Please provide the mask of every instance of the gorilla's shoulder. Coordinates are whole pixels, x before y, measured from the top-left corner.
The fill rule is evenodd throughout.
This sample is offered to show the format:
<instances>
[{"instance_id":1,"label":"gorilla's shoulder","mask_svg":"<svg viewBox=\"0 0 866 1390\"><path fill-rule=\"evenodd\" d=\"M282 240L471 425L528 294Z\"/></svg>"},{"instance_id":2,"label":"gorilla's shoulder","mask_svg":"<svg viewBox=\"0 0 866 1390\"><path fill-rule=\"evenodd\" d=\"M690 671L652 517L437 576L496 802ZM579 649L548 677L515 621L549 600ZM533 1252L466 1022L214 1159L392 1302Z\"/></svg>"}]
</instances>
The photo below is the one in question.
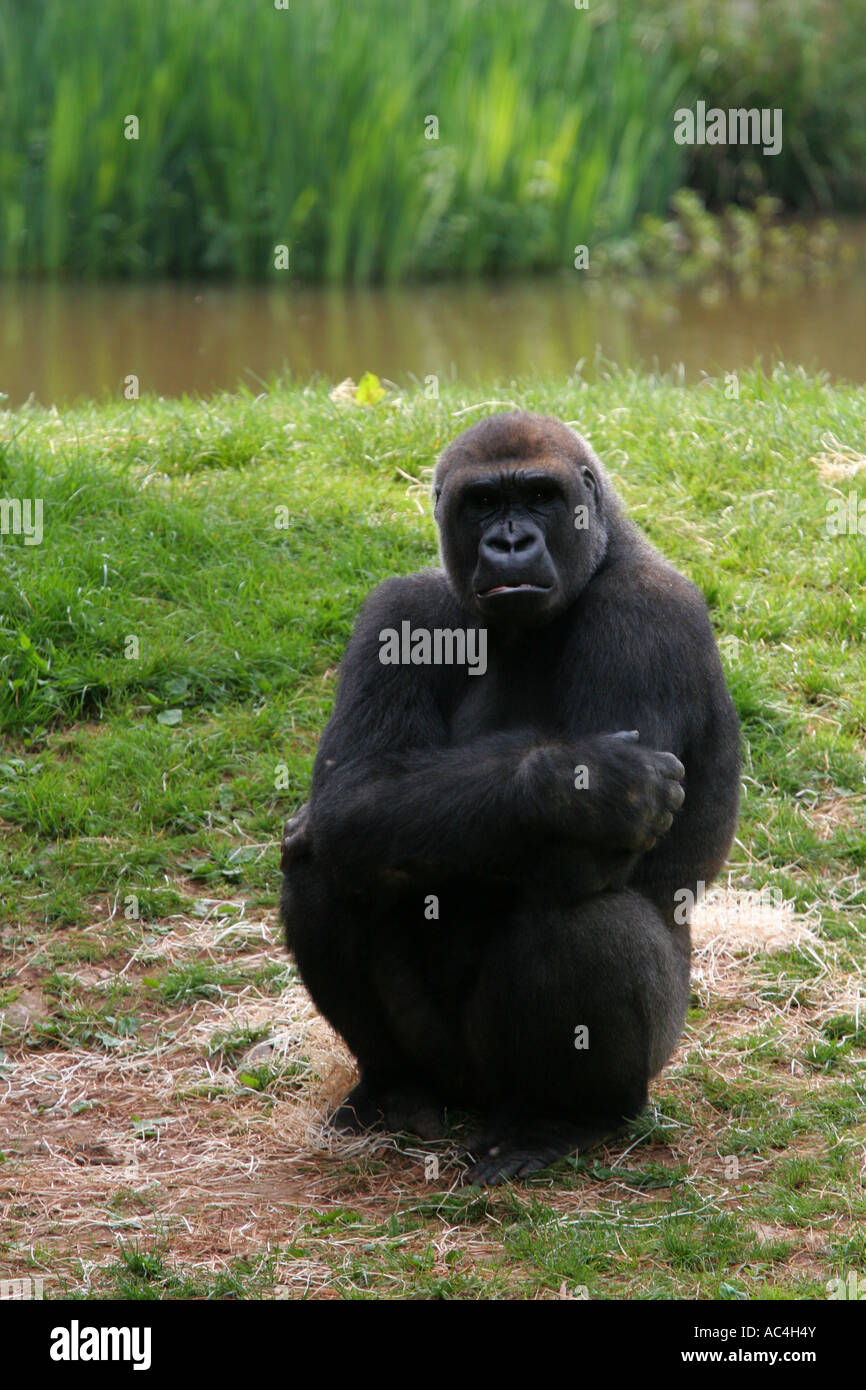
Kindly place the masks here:
<instances>
[{"instance_id":1,"label":"gorilla's shoulder","mask_svg":"<svg viewBox=\"0 0 866 1390\"><path fill-rule=\"evenodd\" d=\"M359 626L393 624L407 619L429 627L451 622L467 621L442 570L433 568L407 575L388 578L377 586L366 599L359 618Z\"/></svg>"},{"instance_id":2,"label":"gorilla's shoulder","mask_svg":"<svg viewBox=\"0 0 866 1390\"><path fill-rule=\"evenodd\" d=\"M649 557L644 557L636 564L635 575L641 590L645 595L654 597L661 606L682 607L703 612L706 606L704 597L699 588L654 548L649 548Z\"/></svg>"},{"instance_id":3,"label":"gorilla's shoulder","mask_svg":"<svg viewBox=\"0 0 866 1390\"><path fill-rule=\"evenodd\" d=\"M618 622L632 625L654 644L678 647L684 642L704 644L713 637L706 601L700 589L680 572L640 533L630 528L629 545L618 546L594 578L590 586L594 610L606 612L616 610Z\"/></svg>"},{"instance_id":4,"label":"gorilla's shoulder","mask_svg":"<svg viewBox=\"0 0 866 1390\"><path fill-rule=\"evenodd\" d=\"M703 609L706 601L697 586L674 567L650 541L632 523L626 523L594 581L600 593L614 591L620 599L630 593L644 601L654 601L663 607L671 606Z\"/></svg>"}]
</instances>

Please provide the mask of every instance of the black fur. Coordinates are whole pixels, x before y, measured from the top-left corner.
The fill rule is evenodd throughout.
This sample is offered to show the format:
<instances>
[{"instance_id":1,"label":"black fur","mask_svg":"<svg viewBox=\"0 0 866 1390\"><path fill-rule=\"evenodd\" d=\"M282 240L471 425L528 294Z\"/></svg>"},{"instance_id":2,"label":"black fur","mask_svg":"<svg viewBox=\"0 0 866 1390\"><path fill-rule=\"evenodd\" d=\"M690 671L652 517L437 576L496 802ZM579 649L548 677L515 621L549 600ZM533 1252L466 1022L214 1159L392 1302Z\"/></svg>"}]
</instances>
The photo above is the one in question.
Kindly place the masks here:
<instances>
[{"instance_id":1,"label":"black fur","mask_svg":"<svg viewBox=\"0 0 866 1390\"><path fill-rule=\"evenodd\" d=\"M603 469L586 443L558 421L515 413L486 419L461 435L440 458L434 486L444 568L385 581L366 602L344 658L336 704L316 758L310 801L285 829L281 907L289 946L316 1004L354 1051L363 1075L334 1120L350 1129L378 1123L435 1137L446 1105L479 1111L483 1126L473 1178L490 1183L531 1172L609 1135L645 1106L648 1081L667 1061L681 1034L689 992L690 931L675 894L711 882L726 858L736 823L740 769L738 728L702 597L628 522ZM465 666L382 665L379 633L406 620L416 629L487 628L487 674L471 676ZM431 894L438 898L438 920L424 915ZM575 1047L575 1029L588 1029L588 1047ZM577 767L586 768L587 787L574 786Z\"/></svg>"}]
</instances>

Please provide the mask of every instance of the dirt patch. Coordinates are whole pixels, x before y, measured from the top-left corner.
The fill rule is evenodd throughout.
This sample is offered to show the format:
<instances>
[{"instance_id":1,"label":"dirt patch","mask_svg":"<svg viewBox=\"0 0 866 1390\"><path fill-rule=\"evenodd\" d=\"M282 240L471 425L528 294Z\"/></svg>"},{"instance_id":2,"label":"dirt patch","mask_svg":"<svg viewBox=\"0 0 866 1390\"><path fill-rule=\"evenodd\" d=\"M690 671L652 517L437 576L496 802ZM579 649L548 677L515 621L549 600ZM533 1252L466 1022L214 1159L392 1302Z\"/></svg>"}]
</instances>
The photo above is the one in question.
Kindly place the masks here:
<instances>
[{"instance_id":1,"label":"dirt patch","mask_svg":"<svg viewBox=\"0 0 866 1390\"><path fill-rule=\"evenodd\" d=\"M34 1272L29 1252L37 1251L47 1275L67 1277L74 1288L87 1287L124 1243L170 1238L172 1261L217 1271L235 1256L262 1259L270 1248L303 1238L304 1254L278 1265L274 1297L334 1297L334 1228L316 1226L323 1212L355 1212L364 1222L363 1243L372 1240L370 1223L386 1223L409 1203L430 1198L424 1162L435 1151L441 1168L434 1188L440 1198L461 1185L464 1165L454 1146L398 1145L389 1137L342 1139L323 1126L323 1118L353 1084L354 1061L294 977L277 993L270 992L263 969L284 959L276 925L243 918L242 904L199 903L200 917L178 916L166 934L143 933L141 943L112 969L79 965L66 972L89 1002L127 980L147 1004L147 980L195 961L244 971L241 983L148 1015L146 1028L109 1046L28 1047L25 1035L0 1067L0 1192L4 1278ZM859 998L859 979L840 977L816 930L785 908L743 907L743 898L714 895L699 906L695 923L694 987L708 1017L690 1027L671 1065L653 1088L653 1103L663 1111L666 1097L681 1094L690 1059L712 1050L719 1071L736 1078L745 1062L738 1040L769 1020L777 1023L791 1057L815 1036L822 1017L853 1010ZM707 1126L691 1132L673 1126L668 1145L654 1141L638 1161L704 1174L719 1210L736 1200L736 1188L722 1182L720 1152L727 1120L707 1107ZM795 944L815 954L827 967L805 1006L784 997L769 1003L751 966L755 959ZM590 1175L578 1191L545 1189L545 1201L575 1217L616 1195L616 1178L595 1182ZM482 1264L496 1251L488 1222L459 1230L460 1245ZM445 1262L450 1227L433 1222L406 1239L424 1248L435 1235ZM630 1145L612 1144L598 1152L601 1164L629 1163ZM751 1156L741 1164L742 1180L758 1177L767 1161ZM813 1083L789 1066L779 1082L797 1089ZM42 1014L49 1001L29 992L21 1007ZM637 1206L653 1197L622 1184L622 1197ZM247 1083L264 1068L259 1090ZM532 1195L515 1188L518 1202Z\"/></svg>"},{"instance_id":2,"label":"dirt patch","mask_svg":"<svg viewBox=\"0 0 866 1390\"><path fill-rule=\"evenodd\" d=\"M15 1049L0 1071L0 1237L12 1246L3 1255L3 1277L34 1272L28 1252L41 1250L48 1271L61 1273L77 1288L86 1286L94 1270L116 1258L120 1243L170 1234L173 1260L217 1271L235 1256L256 1257L291 1240L308 1215L340 1204L385 1222L412 1190L427 1194L423 1165L431 1147L415 1152L385 1136L354 1138L336 1136L322 1121L349 1089L356 1075L353 1059L295 980L276 997L251 984L213 999L194 999L110 1050L85 1047ZM244 948L236 960L248 972L283 958L278 931L262 921L226 924L215 914L202 920L179 918L168 936L146 939L117 972L79 968L69 973L90 1000L103 987L189 961L221 962L228 939ZM329 1296L331 1237L325 1232L321 1265L302 1262L280 1271L275 1296L296 1296L303 1291ZM462 1168L443 1145L439 1189L458 1183ZM266 1065L281 1081L271 1092L243 1084L251 1071ZM259 1040L224 1056L221 1040L248 1036ZM297 1083L284 1080L297 1067Z\"/></svg>"}]
</instances>

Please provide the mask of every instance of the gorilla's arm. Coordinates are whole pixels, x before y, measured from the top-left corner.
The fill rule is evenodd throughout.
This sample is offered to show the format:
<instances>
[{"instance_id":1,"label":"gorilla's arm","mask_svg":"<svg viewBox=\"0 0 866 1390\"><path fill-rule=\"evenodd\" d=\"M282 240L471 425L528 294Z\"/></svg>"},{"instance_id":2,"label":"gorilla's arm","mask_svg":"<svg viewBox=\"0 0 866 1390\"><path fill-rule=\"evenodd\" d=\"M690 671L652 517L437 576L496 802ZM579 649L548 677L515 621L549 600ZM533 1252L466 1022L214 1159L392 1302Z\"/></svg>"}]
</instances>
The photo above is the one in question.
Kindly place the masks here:
<instances>
[{"instance_id":1,"label":"gorilla's arm","mask_svg":"<svg viewBox=\"0 0 866 1390\"><path fill-rule=\"evenodd\" d=\"M342 869L360 868L366 864L392 869L435 863L458 873L477 871L511 878L517 866L556 840L635 853L647 850L668 826L683 797L678 782L682 767L672 755L614 747L614 737L598 736L571 744L539 742L536 734L521 732L486 735L463 747L420 748L355 759L329 768L315 785L310 807L310 836L313 847L337 856ZM572 770L578 765L589 768L589 786L576 789Z\"/></svg>"},{"instance_id":2,"label":"gorilla's arm","mask_svg":"<svg viewBox=\"0 0 866 1390\"><path fill-rule=\"evenodd\" d=\"M611 651L626 654L609 679L645 746L672 750L685 766L685 801L670 830L653 850L637 859L629 884L646 893L669 918L679 892L686 889L697 899L697 884L712 882L729 852L737 820L741 758L738 720L727 688L704 598L696 587L656 557L648 570L637 555L637 570L625 578L613 567L593 585L582 623L573 634L578 647L574 663L589 681L600 685ZM600 632L604 658L599 659L581 635ZM624 603L624 594L635 594L634 602Z\"/></svg>"},{"instance_id":3,"label":"gorilla's arm","mask_svg":"<svg viewBox=\"0 0 866 1390\"><path fill-rule=\"evenodd\" d=\"M635 867L632 885L647 894L669 919L686 889L692 905L701 898L700 884L707 885L716 877L728 854L735 831L739 804L739 778L741 765L738 721L726 688L720 662L714 645L707 649L701 672L703 703L695 706L696 720L689 723L680 755L687 769L684 806L670 830L652 854L642 857Z\"/></svg>"},{"instance_id":4,"label":"gorilla's arm","mask_svg":"<svg viewBox=\"0 0 866 1390\"><path fill-rule=\"evenodd\" d=\"M362 614L344 660L336 705L316 759L307 832L312 849L346 876L397 870L425 874L432 864L456 874L526 878L546 849L558 860L581 844L596 862L581 868L579 878L589 892L624 878L634 859L668 828L683 796L678 783L684 772L676 757L612 735L556 739L525 729L485 734L459 746L450 745L444 715L450 683L475 679L451 668L382 665L378 658L380 632L408 617L413 626L456 626L453 614L431 575L387 582L373 595ZM575 768L586 768L586 785L575 786Z\"/></svg>"}]
</instances>

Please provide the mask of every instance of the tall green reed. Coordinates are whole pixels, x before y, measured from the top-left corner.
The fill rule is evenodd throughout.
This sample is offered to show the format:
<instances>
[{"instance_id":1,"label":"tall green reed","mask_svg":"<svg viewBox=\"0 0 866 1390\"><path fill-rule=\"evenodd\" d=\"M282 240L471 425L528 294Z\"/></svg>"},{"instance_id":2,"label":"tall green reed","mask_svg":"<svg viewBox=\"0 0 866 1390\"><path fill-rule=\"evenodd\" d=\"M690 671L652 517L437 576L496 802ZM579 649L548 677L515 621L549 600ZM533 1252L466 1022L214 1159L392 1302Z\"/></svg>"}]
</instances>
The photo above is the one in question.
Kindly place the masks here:
<instances>
[{"instance_id":1,"label":"tall green reed","mask_svg":"<svg viewBox=\"0 0 866 1390\"><path fill-rule=\"evenodd\" d=\"M570 264L574 244L627 231L640 211L661 211L682 177L682 151L671 139L672 115L685 78L660 27L653 34L630 1L581 12L568 0L443 0L434 8L389 0L292 2L285 12L258 0L149 1L144 7L113 0L78 7L56 0L0 0L0 270L7 273L268 276L276 244L289 243L294 274L333 281L526 271ZM132 114L140 121L140 139L124 139L124 120ZM424 138L429 115L439 119L439 140Z\"/></svg>"}]
</instances>

